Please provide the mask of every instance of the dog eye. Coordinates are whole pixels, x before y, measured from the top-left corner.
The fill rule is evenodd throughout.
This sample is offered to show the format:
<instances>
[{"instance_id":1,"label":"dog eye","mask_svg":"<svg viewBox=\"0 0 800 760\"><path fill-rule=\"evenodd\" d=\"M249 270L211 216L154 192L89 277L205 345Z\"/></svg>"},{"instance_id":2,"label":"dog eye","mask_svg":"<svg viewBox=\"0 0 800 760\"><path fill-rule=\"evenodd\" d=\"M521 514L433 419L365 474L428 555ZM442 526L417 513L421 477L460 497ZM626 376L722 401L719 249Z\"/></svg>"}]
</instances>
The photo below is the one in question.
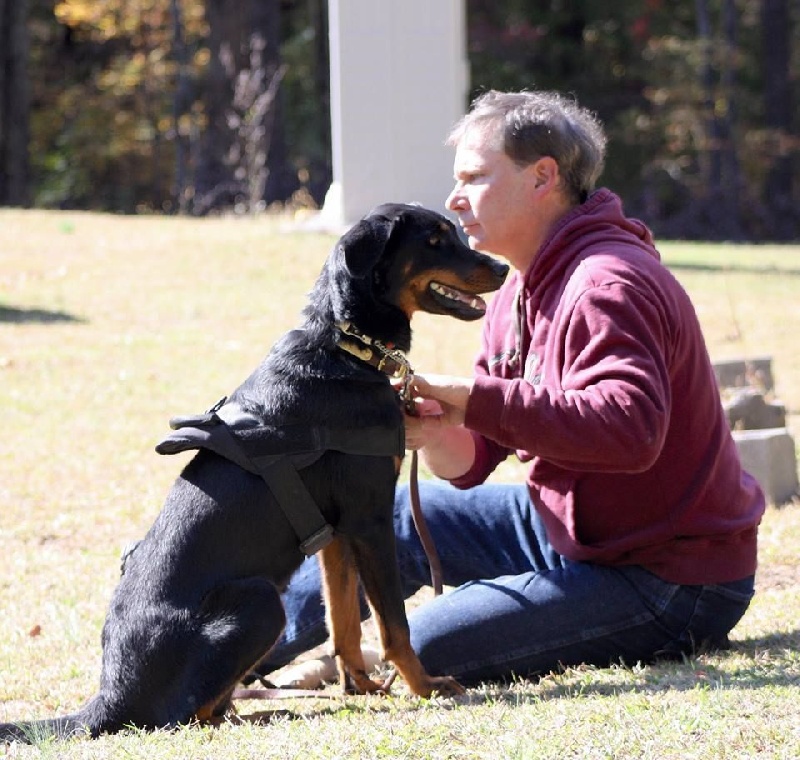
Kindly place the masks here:
<instances>
[{"instance_id":1,"label":"dog eye","mask_svg":"<svg viewBox=\"0 0 800 760\"><path fill-rule=\"evenodd\" d=\"M435 234L430 237L428 242L431 247L439 247L442 242L442 235L439 234Z\"/></svg>"}]
</instances>

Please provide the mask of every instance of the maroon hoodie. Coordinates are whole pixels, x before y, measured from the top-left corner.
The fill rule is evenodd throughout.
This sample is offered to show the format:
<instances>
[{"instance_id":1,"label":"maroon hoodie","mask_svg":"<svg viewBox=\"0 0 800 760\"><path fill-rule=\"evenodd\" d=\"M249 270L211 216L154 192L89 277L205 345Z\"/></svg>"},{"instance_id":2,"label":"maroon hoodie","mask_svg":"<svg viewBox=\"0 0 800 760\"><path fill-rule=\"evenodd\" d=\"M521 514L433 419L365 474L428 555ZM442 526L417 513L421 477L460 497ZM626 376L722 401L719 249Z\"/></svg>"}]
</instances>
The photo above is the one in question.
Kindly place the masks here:
<instances>
[{"instance_id":1,"label":"maroon hoodie","mask_svg":"<svg viewBox=\"0 0 800 760\"><path fill-rule=\"evenodd\" d=\"M467 405L465 425L474 432L477 458L469 472L452 482L463 489L484 481L499 462L512 452L529 465L527 481L554 548L569 559L611 565L638 564L668 581L683 584L709 584L738 580L755 573L757 527L764 510L764 497L753 477L743 471L723 412L715 378L694 309L685 291L660 261L649 231L640 221L625 218L618 197L602 188L561 220L536 255L528 272L512 276L492 300L484 325L482 350L476 361L476 380Z\"/></svg>"}]
</instances>

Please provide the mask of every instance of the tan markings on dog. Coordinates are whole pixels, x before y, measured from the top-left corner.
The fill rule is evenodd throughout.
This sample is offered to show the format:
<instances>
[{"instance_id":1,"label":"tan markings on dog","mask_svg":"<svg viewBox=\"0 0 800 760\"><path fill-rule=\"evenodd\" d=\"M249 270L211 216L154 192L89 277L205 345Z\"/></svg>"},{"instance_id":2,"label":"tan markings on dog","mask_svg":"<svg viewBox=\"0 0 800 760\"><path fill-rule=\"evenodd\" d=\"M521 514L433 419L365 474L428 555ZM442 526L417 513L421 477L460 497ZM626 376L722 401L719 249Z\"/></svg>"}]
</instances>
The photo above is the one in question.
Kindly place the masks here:
<instances>
[{"instance_id":1,"label":"tan markings on dog","mask_svg":"<svg viewBox=\"0 0 800 760\"><path fill-rule=\"evenodd\" d=\"M418 311L418 303L419 295L424 289L430 281L429 276L425 275L409 281L398 299L398 305L410 320L414 312Z\"/></svg>"},{"instance_id":2,"label":"tan markings on dog","mask_svg":"<svg viewBox=\"0 0 800 760\"><path fill-rule=\"evenodd\" d=\"M439 223L439 233L433 233L429 239L429 246L435 247L439 245L444 237L450 233L450 229L447 224L443 223Z\"/></svg>"},{"instance_id":3,"label":"tan markings on dog","mask_svg":"<svg viewBox=\"0 0 800 760\"><path fill-rule=\"evenodd\" d=\"M453 678L448 676L434 677L427 673L411 645L408 625L404 617L399 617L386 607L386 600L377 592L382 582L381 576L385 573L385 566L371 562L361 569L361 581L378 631L383 659L391 662L405 681L411 691L420 696L428 697L435 692L446 695L463 694L465 689ZM382 691L388 691L391 678L382 687Z\"/></svg>"},{"instance_id":4,"label":"tan markings on dog","mask_svg":"<svg viewBox=\"0 0 800 760\"><path fill-rule=\"evenodd\" d=\"M235 684L245 676L246 672L241 674L225 693L221 698L217 698L198 709L194 715L194 719L199 722L208 722L215 718L222 716L230 703L231 696L234 690Z\"/></svg>"},{"instance_id":5,"label":"tan markings on dog","mask_svg":"<svg viewBox=\"0 0 800 760\"><path fill-rule=\"evenodd\" d=\"M414 277L409 278L404 289L398 298L398 305L410 319L413 313L421 309L420 302L421 296L433 281L466 293L476 293L481 291L479 284L455 279L453 273L443 270L428 270Z\"/></svg>"},{"instance_id":6,"label":"tan markings on dog","mask_svg":"<svg viewBox=\"0 0 800 760\"><path fill-rule=\"evenodd\" d=\"M358 578L352 554L341 538L337 537L319 553L323 582L323 594L325 599L328 629L337 661L341 689L346 690L349 677L360 693L383 691L383 686L367 677L361 646L361 627L358 594Z\"/></svg>"}]
</instances>

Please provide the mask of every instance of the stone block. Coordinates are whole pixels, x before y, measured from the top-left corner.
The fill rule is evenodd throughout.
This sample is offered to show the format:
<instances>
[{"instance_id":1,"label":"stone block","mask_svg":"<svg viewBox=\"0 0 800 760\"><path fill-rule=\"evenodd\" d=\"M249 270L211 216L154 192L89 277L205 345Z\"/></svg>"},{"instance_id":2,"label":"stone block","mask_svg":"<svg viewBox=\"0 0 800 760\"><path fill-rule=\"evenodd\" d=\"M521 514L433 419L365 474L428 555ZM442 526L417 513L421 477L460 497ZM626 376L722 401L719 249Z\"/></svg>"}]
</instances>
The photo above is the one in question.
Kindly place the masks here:
<instances>
[{"instance_id":1,"label":"stone block","mask_svg":"<svg viewBox=\"0 0 800 760\"><path fill-rule=\"evenodd\" d=\"M770 429L733 431L733 435L744 469L754 476L761 486L769 502L776 504L786 503L798 494L798 482L797 463L794 440L786 428L774 428Z\"/></svg>"},{"instance_id":2,"label":"stone block","mask_svg":"<svg viewBox=\"0 0 800 760\"><path fill-rule=\"evenodd\" d=\"M746 386L754 386L764 391L774 390L774 383L771 366L772 357L757 357L750 359L734 359L713 361L713 368L720 388L730 388Z\"/></svg>"},{"instance_id":3,"label":"stone block","mask_svg":"<svg viewBox=\"0 0 800 760\"><path fill-rule=\"evenodd\" d=\"M731 430L747 430L777 428L782 428L786 426L786 409L784 404L775 400L767 401L761 392L751 387L747 387L730 391L723 399L723 405Z\"/></svg>"}]
</instances>

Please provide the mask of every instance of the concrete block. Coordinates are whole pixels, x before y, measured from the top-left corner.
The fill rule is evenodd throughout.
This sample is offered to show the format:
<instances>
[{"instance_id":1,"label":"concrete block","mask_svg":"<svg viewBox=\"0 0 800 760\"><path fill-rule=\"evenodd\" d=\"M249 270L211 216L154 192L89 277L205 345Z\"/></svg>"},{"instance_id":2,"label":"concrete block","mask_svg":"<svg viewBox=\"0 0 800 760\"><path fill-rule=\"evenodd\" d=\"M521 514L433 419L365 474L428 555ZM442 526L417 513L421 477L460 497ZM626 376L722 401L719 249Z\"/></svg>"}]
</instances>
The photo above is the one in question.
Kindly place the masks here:
<instances>
[{"instance_id":1,"label":"concrete block","mask_svg":"<svg viewBox=\"0 0 800 760\"><path fill-rule=\"evenodd\" d=\"M754 386L766 391L774 390L774 383L771 366L772 361L771 357L757 357L750 359L741 359L719 360L712 363L718 384L722 388L727 388L747 386Z\"/></svg>"},{"instance_id":2,"label":"concrete block","mask_svg":"<svg viewBox=\"0 0 800 760\"><path fill-rule=\"evenodd\" d=\"M769 502L776 504L784 504L798 494L798 480L797 463L794 440L786 428L773 428L771 429L734 431L733 435L744 469L754 476L764 491Z\"/></svg>"},{"instance_id":3,"label":"concrete block","mask_svg":"<svg viewBox=\"0 0 800 760\"><path fill-rule=\"evenodd\" d=\"M784 404L775 400L766 401L761 392L751 387L744 387L730 392L723 399L723 405L731 430L747 430L777 428L782 428L786 426L786 409Z\"/></svg>"}]
</instances>

